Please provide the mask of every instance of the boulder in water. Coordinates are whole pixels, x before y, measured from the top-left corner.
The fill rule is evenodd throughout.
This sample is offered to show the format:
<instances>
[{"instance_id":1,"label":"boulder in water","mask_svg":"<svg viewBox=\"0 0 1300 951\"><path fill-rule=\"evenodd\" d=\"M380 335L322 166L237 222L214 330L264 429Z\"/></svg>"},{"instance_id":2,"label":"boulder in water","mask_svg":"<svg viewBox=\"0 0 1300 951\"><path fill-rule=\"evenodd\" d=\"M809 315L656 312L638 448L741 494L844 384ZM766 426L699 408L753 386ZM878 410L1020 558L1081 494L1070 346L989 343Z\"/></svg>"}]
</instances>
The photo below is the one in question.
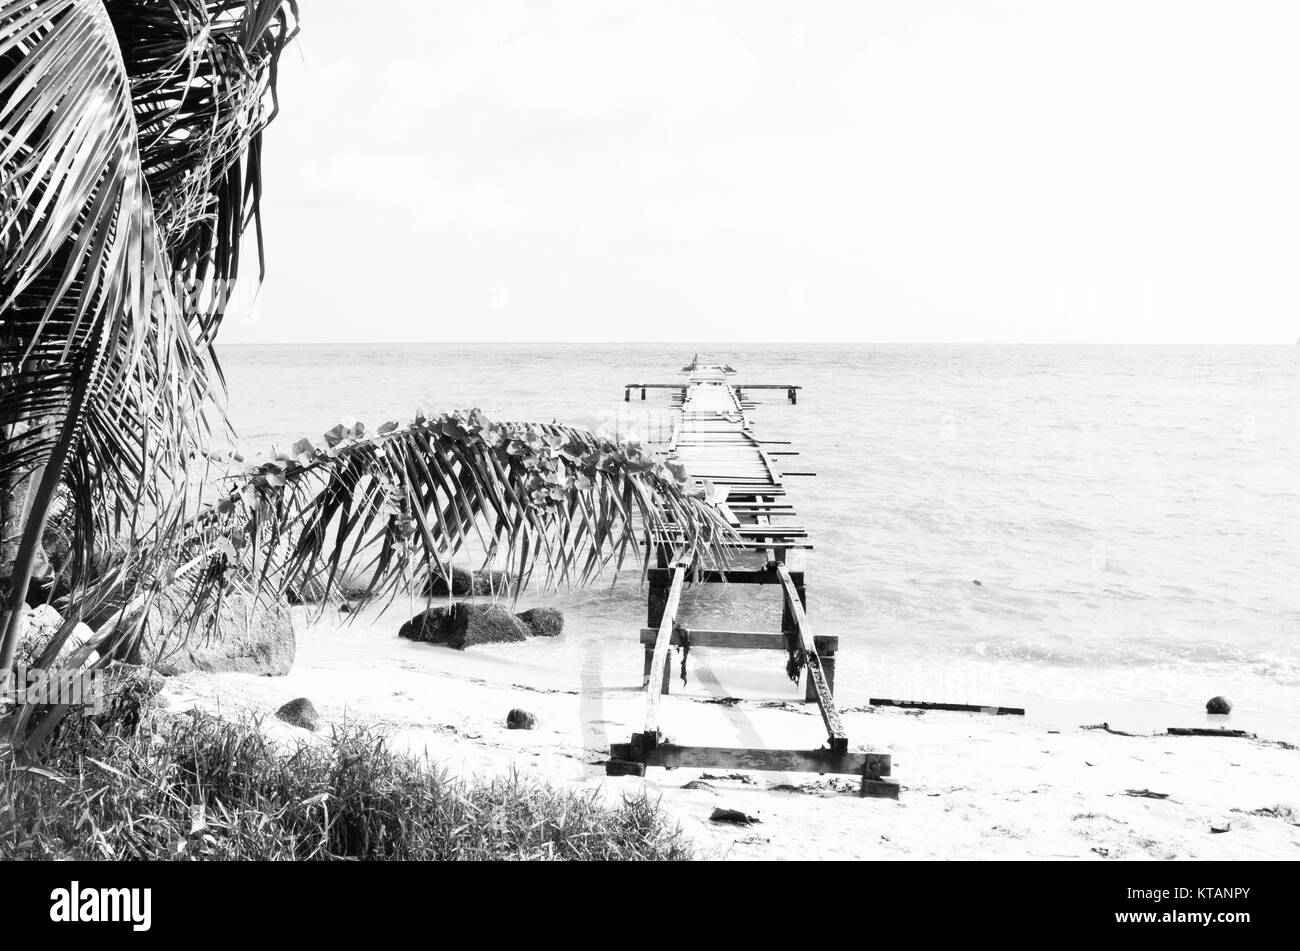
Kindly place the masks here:
<instances>
[{"instance_id":1,"label":"boulder in water","mask_svg":"<svg viewBox=\"0 0 1300 951\"><path fill-rule=\"evenodd\" d=\"M515 616L526 625L533 636L546 637L558 636L563 631L564 619L562 612L552 608L533 608L520 613Z\"/></svg>"},{"instance_id":2,"label":"boulder in water","mask_svg":"<svg viewBox=\"0 0 1300 951\"><path fill-rule=\"evenodd\" d=\"M498 605L459 602L448 607L437 607L426 610L405 623L399 631L399 637L428 643L443 644L459 649L485 643L520 642L527 640L529 628L508 610Z\"/></svg>"},{"instance_id":3,"label":"boulder in water","mask_svg":"<svg viewBox=\"0 0 1300 951\"><path fill-rule=\"evenodd\" d=\"M501 596L509 594L514 580L508 572L496 570L472 571L462 568L452 566L449 570L450 584L446 573L435 570L427 583L424 594L432 597Z\"/></svg>"}]
</instances>

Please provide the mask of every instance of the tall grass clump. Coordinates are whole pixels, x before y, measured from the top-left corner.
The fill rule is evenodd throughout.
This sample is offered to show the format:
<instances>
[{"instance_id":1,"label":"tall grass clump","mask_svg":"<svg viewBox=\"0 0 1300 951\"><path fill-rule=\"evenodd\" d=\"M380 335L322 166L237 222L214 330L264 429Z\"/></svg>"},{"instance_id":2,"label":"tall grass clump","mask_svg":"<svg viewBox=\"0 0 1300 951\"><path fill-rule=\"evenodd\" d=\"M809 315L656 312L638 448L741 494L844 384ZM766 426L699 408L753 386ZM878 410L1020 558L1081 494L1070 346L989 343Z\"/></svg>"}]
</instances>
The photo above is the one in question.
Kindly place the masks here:
<instances>
[{"instance_id":1,"label":"tall grass clump","mask_svg":"<svg viewBox=\"0 0 1300 951\"><path fill-rule=\"evenodd\" d=\"M267 738L254 720L229 721L200 713L160 720L133 714L129 704L120 704L106 717L74 716L65 721L37 765L24 765L6 753L0 767L0 859L147 859L303 860L320 859L496 860L522 859L673 860L692 857L679 829L644 792L607 806L598 793L557 789L517 775L482 781L455 780L420 759L391 750L381 732L358 724L337 729L328 738L290 748Z\"/></svg>"}]
</instances>

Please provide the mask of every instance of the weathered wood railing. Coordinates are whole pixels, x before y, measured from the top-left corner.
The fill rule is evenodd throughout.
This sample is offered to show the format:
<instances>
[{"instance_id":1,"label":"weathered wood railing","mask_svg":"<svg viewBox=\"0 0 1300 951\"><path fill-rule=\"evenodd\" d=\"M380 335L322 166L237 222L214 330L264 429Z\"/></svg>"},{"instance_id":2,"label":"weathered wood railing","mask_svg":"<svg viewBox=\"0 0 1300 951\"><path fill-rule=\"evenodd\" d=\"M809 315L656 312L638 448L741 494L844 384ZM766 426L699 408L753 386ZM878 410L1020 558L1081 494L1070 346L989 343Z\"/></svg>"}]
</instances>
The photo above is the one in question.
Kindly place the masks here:
<instances>
[{"instance_id":1,"label":"weathered wood railing","mask_svg":"<svg viewBox=\"0 0 1300 951\"><path fill-rule=\"evenodd\" d=\"M685 565L674 565L673 577L662 619L659 626L650 665L643 686L646 696L645 732L649 734L658 734L660 699L663 693L662 685L665 680L666 665L686 574Z\"/></svg>"}]
</instances>

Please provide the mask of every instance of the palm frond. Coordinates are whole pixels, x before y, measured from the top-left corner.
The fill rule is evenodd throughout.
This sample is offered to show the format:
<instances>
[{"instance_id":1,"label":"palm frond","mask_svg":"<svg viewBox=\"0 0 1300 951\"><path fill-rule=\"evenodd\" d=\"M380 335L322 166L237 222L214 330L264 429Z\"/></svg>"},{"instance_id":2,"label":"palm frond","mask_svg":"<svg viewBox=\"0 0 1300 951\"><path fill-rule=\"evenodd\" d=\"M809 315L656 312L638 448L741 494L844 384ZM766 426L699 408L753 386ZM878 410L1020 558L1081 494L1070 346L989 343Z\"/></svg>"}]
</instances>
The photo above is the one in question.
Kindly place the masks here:
<instances>
[{"instance_id":1,"label":"palm frond","mask_svg":"<svg viewBox=\"0 0 1300 951\"><path fill-rule=\"evenodd\" d=\"M0 670L8 671L21 601L25 594L45 515L79 437L87 408L96 392L137 376L151 322L164 323L174 316L166 286L155 281L167 273L144 183L128 84L111 22L99 0L0 1L0 51L5 67L0 86L0 167L10 183L0 215L0 308L5 320L0 332L0 428L0 474L11 475L25 468L44 468L16 557Z\"/></svg>"},{"instance_id":2,"label":"palm frond","mask_svg":"<svg viewBox=\"0 0 1300 951\"><path fill-rule=\"evenodd\" d=\"M403 426L389 421L369 435L361 425L331 429L320 444L301 439L290 452L253 467L203 527L204 543L234 564L247 564L255 581L279 590L313 581L336 593L345 577L376 599L426 587L432 577L447 575L453 558L473 550L483 566L506 569L515 579L515 594L538 575L542 587L581 587L608 570L614 574L671 526L684 540L677 556L708 565L725 565L734 531L701 494L693 495L655 457L634 443L617 443L576 428L555 424L494 422L477 409L419 418Z\"/></svg>"},{"instance_id":3,"label":"palm frond","mask_svg":"<svg viewBox=\"0 0 1300 951\"><path fill-rule=\"evenodd\" d=\"M215 333L240 268L240 237L250 222L255 228L260 275L263 268L260 221L262 132L278 110L276 83L280 53L298 32L297 0L106 0L105 6L121 41L126 70L130 79L147 183L153 195L163 241L171 254L173 282L197 331L208 340Z\"/></svg>"},{"instance_id":4,"label":"palm frond","mask_svg":"<svg viewBox=\"0 0 1300 951\"><path fill-rule=\"evenodd\" d=\"M274 0L238 3L156 0L128 4L98 0L0 0L0 349L0 479L35 477L40 480L15 558L0 651L0 672L9 667L18 617L48 508L75 458L83 461L73 503L81 508L77 546L93 545L93 531L163 513L187 499L186 462L207 439L212 398L220 391L209 345L238 270L238 240L260 196L259 136L271 114L263 99L273 90L275 59L296 28L296 7ZM178 520L159 516L137 537L152 534L146 549L162 553L170 543L159 529Z\"/></svg>"}]
</instances>

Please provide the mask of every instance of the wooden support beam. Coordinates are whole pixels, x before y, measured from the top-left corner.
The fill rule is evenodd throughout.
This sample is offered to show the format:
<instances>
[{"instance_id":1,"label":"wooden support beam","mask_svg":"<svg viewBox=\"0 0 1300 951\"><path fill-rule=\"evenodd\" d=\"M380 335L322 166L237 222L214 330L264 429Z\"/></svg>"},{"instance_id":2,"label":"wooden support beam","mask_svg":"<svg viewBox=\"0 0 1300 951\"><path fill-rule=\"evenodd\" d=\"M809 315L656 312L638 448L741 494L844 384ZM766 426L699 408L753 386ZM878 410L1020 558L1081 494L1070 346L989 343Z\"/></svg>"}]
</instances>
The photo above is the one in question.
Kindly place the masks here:
<instances>
[{"instance_id":1,"label":"wooden support beam","mask_svg":"<svg viewBox=\"0 0 1300 951\"><path fill-rule=\"evenodd\" d=\"M643 638L642 642L645 646L643 672L643 683L648 684L653 669L654 645L657 633L657 629L643 629L643 632L648 630L651 636L648 642ZM672 674L671 665L665 663L662 674L661 692L665 694L670 693Z\"/></svg>"},{"instance_id":2,"label":"wooden support beam","mask_svg":"<svg viewBox=\"0 0 1300 951\"><path fill-rule=\"evenodd\" d=\"M897 800L899 796L899 784L892 780L872 779L863 777L859 795L863 797L886 798Z\"/></svg>"},{"instance_id":3,"label":"wooden support beam","mask_svg":"<svg viewBox=\"0 0 1300 951\"><path fill-rule=\"evenodd\" d=\"M652 738L657 737L659 729L659 708L663 678L674 625L685 580L686 567L679 564L673 568L673 578L659 627L649 672L643 684L646 694L645 733Z\"/></svg>"},{"instance_id":4,"label":"wooden support beam","mask_svg":"<svg viewBox=\"0 0 1300 951\"><path fill-rule=\"evenodd\" d=\"M782 584L781 578L774 564L758 568L741 568L700 570L692 573L691 580L696 583L775 584ZM673 569L664 567L652 567L647 570L647 582L650 589L658 587L663 589L663 597L666 604L667 590L672 584ZM805 576L804 571L786 569L795 586L803 587ZM647 626L658 628L662 615L662 604L658 614L648 617Z\"/></svg>"},{"instance_id":5,"label":"wooden support beam","mask_svg":"<svg viewBox=\"0 0 1300 951\"><path fill-rule=\"evenodd\" d=\"M1025 709L1016 707L987 706L964 704L916 701L906 701L876 698L869 698L869 704L873 706L882 706L926 710L981 713L997 715L1025 715Z\"/></svg>"},{"instance_id":6,"label":"wooden support beam","mask_svg":"<svg viewBox=\"0 0 1300 951\"><path fill-rule=\"evenodd\" d=\"M781 631L784 635L788 635L798 640L798 627L789 603L783 597L782 606ZM807 593L802 577L795 579L792 573L796 592L801 605L806 611L807 601ZM820 643L816 642L820 653Z\"/></svg>"},{"instance_id":7,"label":"wooden support beam","mask_svg":"<svg viewBox=\"0 0 1300 951\"><path fill-rule=\"evenodd\" d=\"M647 625L657 631L662 620L667 602L669 588L671 584L671 569L665 568L651 568L649 572L649 584L647 600Z\"/></svg>"},{"instance_id":8,"label":"wooden support beam","mask_svg":"<svg viewBox=\"0 0 1300 951\"><path fill-rule=\"evenodd\" d=\"M741 539L739 542L731 543L725 546L731 550L781 552L792 550L814 550L814 544L807 542L797 542L754 540ZM775 531L770 534L779 536L781 532Z\"/></svg>"},{"instance_id":9,"label":"wooden support beam","mask_svg":"<svg viewBox=\"0 0 1300 951\"><path fill-rule=\"evenodd\" d=\"M834 694L836 660L833 652L826 651L821 645L826 638L819 636L814 638L818 645L818 652L827 687L833 697ZM808 676L805 685L805 703L817 702L817 694L814 679ZM838 637L832 639L838 642Z\"/></svg>"},{"instance_id":10,"label":"wooden support beam","mask_svg":"<svg viewBox=\"0 0 1300 951\"><path fill-rule=\"evenodd\" d=\"M885 753L850 752L827 749L802 750L691 746L663 743L642 752L646 766L659 766L667 768L713 768L762 771L831 773L863 776L867 771L880 776L890 776L892 755Z\"/></svg>"},{"instance_id":11,"label":"wooden support beam","mask_svg":"<svg viewBox=\"0 0 1300 951\"><path fill-rule=\"evenodd\" d=\"M783 539L806 538L809 533L803 527L783 524L757 524L753 523L743 524L738 524L732 528L737 537L743 540L757 539ZM658 532L658 538L680 540L685 537L681 532L675 529Z\"/></svg>"},{"instance_id":12,"label":"wooden support beam","mask_svg":"<svg viewBox=\"0 0 1300 951\"><path fill-rule=\"evenodd\" d=\"M791 574L784 564L777 564L777 571L780 576L786 602L793 617L805 658L807 675L813 680L818 707L827 730L831 748L842 751L847 749L847 737L835 706L831 691L823 672L811 628L807 620L803 604Z\"/></svg>"},{"instance_id":13,"label":"wooden support beam","mask_svg":"<svg viewBox=\"0 0 1300 951\"><path fill-rule=\"evenodd\" d=\"M756 650L786 650L786 641L783 634L757 631L739 631L686 628L686 641L693 647ZM832 655L837 651L839 638L835 636L816 636L815 641L820 655ZM654 645L657 639L658 631L654 628L643 628L640 632L640 642L648 647ZM671 646L681 646L683 640L679 631L673 631ZM823 656L824 665L831 657Z\"/></svg>"}]
</instances>

